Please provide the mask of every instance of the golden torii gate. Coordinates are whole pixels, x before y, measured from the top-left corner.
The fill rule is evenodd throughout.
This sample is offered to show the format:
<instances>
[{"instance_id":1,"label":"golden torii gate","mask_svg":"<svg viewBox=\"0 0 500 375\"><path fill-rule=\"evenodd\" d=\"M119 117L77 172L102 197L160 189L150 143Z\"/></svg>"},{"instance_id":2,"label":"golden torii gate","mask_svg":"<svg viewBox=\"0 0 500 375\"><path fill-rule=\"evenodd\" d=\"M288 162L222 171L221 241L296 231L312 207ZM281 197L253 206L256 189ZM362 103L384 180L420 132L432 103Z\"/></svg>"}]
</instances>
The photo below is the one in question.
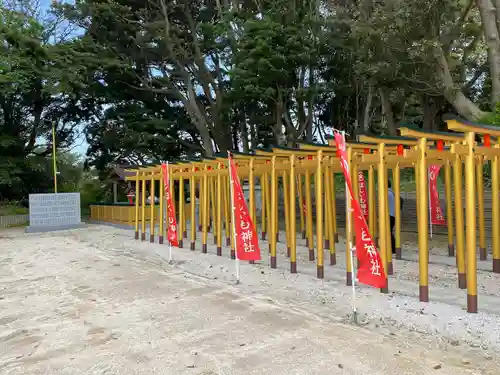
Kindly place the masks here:
<instances>
[{"instance_id":1,"label":"golden torii gate","mask_svg":"<svg viewBox=\"0 0 500 375\"><path fill-rule=\"evenodd\" d=\"M403 127L398 129L402 136L410 136L418 139L417 147L407 154L412 153L416 162L415 165L415 171L417 187L417 206L418 228L419 266L419 299L424 302L429 302L428 269L429 256L428 239L429 217L428 165L427 162L431 159L433 164L445 164L445 174L450 175L446 171L449 167L448 161L452 159L451 152L444 150L433 150L428 148L428 141L438 141L450 143L462 141L463 136L443 132L433 133ZM450 236L453 237L453 229L451 221L452 213L450 209L451 203L450 195L451 184L447 183L445 185L447 202L449 223L448 228L448 236L449 254L450 252Z\"/></svg>"},{"instance_id":2,"label":"golden torii gate","mask_svg":"<svg viewBox=\"0 0 500 375\"><path fill-rule=\"evenodd\" d=\"M466 134L426 132L408 128L399 129L405 137L396 138L359 136L360 143L348 143L351 175L356 176L358 171L368 170L370 215L369 220L371 234L376 233L374 171L378 168L379 202L379 243L385 270L391 270L392 254L388 249L389 237L387 202L387 169L393 169L396 211L399 215L399 168L415 168L417 179L417 194L419 225L419 295L421 301L428 301L428 236L427 232L428 216L427 163L444 164L447 201L451 203L451 164L453 163L453 181L461 177L462 158L466 163L466 187L467 207L466 258L460 239L461 230L457 230L457 262L460 286L465 280L468 291L468 312L477 312L477 299L475 241L475 210L475 184L481 191L482 175L475 167L478 156L481 161L491 160L494 171L498 171L499 144L492 147L486 146L486 138L500 135L499 129L470 123L455 118L447 120L449 129ZM261 177L262 197L262 209L268 214L263 216L261 226L267 229L269 236L271 267L276 268L276 237L278 233L278 178L282 179L284 185L288 252L290 256L290 272L297 272L296 242L296 190L301 190L302 182L297 185L296 175L310 176L305 188L310 190L312 175L316 176L316 248L317 278L324 278L323 239L325 231L328 235L331 263L335 263L336 221L332 215L334 198L323 191L335 192L334 173L340 172L336 149L325 145L312 145L300 143L298 149L275 148L270 150L255 150L254 155L234 154L240 177L250 179L250 211L255 223L255 178ZM226 158L218 157L172 163L170 167L172 172L171 181L178 180L181 186L187 180L190 186L190 194L193 201L198 185L200 193L199 221L202 228L202 252L207 252L207 237L211 207L218 256L222 251L222 215L225 219L226 237L232 244L231 252L234 257L234 240L229 229L229 184ZM160 199L159 242L163 242L163 177L161 167L157 165L135 168L136 176L128 179L136 182L136 192L142 183L142 209L137 198L136 207L135 237L145 240L146 231L145 210L147 180L152 182L150 190L151 202L154 203L155 180L160 182ZM493 172L493 227L493 268L495 272L500 272L500 248L498 184L498 174ZM314 241L312 233L312 209L308 209L308 214L304 218L308 241L310 259L314 260ZM179 229L181 240L186 236L184 200L179 198ZM196 233L195 207L194 202L191 207L191 249L195 249ZM150 241L154 241L155 221L155 208L153 203L150 208ZM449 225L448 239L449 254L453 256L453 226ZM475 134L483 137L485 145L480 147L473 142ZM347 262L346 282L352 281L352 266ZM436 142L445 142L446 149L435 149L428 147ZM461 189L455 189L455 202L461 202ZM456 207L457 228L461 228L460 219L460 207ZM484 224L480 234L480 248L485 248L483 240ZM452 206L447 204L448 219L452 218ZM347 239L352 237L352 228L346 228ZM400 249L400 233L396 230L397 245ZM353 185L357 187L357 178L353 178ZM322 204L326 202L326 215ZM179 196L185 191L181 187ZM395 228L400 228L400 220ZM481 250L481 258L486 255ZM469 224L473 218L474 225Z\"/></svg>"},{"instance_id":3,"label":"golden torii gate","mask_svg":"<svg viewBox=\"0 0 500 375\"><path fill-rule=\"evenodd\" d=\"M489 140L491 136L500 137L500 131L498 127L469 122L453 116L445 117L448 129L464 133L465 142L455 145L454 153L464 158L465 164L465 188L467 225L466 230L466 252L467 312L476 313L478 308L477 291L477 271L476 248L476 182L478 182L479 193L483 194L482 175L482 167L480 172L476 174L476 155L483 159L492 159L492 177L498 174L498 159L500 152L498 143L492 148ZM494 201L492 211L492 221L493 229L492 233L493 251L493 272L500 272L500 253L499 228L498 175L492 183L492 197ZM488 141L480 147L475 141L476 134L481 136ZM484 221L482 221L483 230L480 230L480 243L484 238ZM483 200L481 195L477 201Z\"/></svg>"}]
</instances>

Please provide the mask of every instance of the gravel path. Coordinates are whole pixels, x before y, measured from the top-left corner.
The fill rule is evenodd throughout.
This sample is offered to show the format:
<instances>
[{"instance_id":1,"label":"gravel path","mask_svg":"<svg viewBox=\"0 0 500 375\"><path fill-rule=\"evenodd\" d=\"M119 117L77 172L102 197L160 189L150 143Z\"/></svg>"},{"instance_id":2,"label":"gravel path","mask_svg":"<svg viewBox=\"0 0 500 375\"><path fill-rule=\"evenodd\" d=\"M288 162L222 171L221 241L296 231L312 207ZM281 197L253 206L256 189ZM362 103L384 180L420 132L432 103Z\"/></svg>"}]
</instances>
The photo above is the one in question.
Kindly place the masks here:
<instances>
[{"instance_id":1,"label":"gravel path","mask_svg":"<svg viewBox=\"0 0 500 375\"><path fill-rule=\"evenodd\" d=\"M500 373L500 359L492 354L500 349L498 277L486 271L479 279L488 295L480 296L480 314L471 315L464 312L465 292L457 289L452 267L445 265L430 265L432 303L422 305L415 297L418 287L415 278L416 263L412 261L397 262L389 296L363 286L357 288L357 305L360 316L360 326L350 325L351 289L344 284L342 244L338 246L339 266L326 266L324 282L315 278L315 265L307 261L307 249L299 247L298 275L290 275L284 247L280 244L277 270L268 269L267 260L257 265L241 264L241 284L234 285L234 262L225 256L217 257L211 245L207 255L185 249L174 249L174 264L167 264L168 246L132 240L133 232L104 226L91 226L87 229L43 234L25 234L18 230L0 231L0 374L214 374L298 374L496 374ZM438 279L448 269L449 275Z\"/></svg>"}]
</instances>

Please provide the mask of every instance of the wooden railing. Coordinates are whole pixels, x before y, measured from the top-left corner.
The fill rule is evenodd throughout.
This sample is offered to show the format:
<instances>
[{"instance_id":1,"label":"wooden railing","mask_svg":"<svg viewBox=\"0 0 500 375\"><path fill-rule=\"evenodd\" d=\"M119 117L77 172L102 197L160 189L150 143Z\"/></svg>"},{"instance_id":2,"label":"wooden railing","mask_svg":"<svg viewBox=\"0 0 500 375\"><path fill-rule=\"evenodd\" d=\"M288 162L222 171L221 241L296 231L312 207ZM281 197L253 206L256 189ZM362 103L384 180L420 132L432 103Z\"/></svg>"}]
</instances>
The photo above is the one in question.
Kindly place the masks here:
<instances>
[{"instance_id":1,"label":"wooden railing","mask_svg":"<svg viewBox=\"0 0 500 375\"><path fill-rule=\"evenodd\" d=\"M90 205L90 221L103 222L131 226L135 226L135 205L130 205L127 203L94 203ZM149 226L151 218L151 206L146 204L145 211L145 220ZM157 203L154 208L154 216L155 222L158 222L160 211L160 207ZM185 215L189 220L190 214L189 204L185 204ZM141 223L142 217L142 205L139 208L139 223Z\"/></svg>"},{"instance_id":2,"label":"wooden railing","mask_svg":"<svg viewBox=\"0 0 500 375\"><path fill-rule=\"evenodd\" d=\"M0 216L0 228L5 228L27 224L29 220L29 215L27 214L22 214L20 215L14 215Z\"/></svg>"},{"instance_id":3,"label":"wooden railing","mask_svg":"<svg viewBox=\"0 0 500 375\"><path fill-rule=\"evenodd\" d=\"M124 203L113 204L111 203L98 203L90 205L90 220L102 222L106 222L131 226L135 226L135 206ZM417 222L416 197L415 193L402 193L401 196L404 200L402 216L402 231L416 231L417 227ZM485 214L485 230L487 238L491 236L491 192L485 192L484 200ZM343 227L345 223L345 198L343 193L336 193L337 211L337 221L339 226ZM447 227L443 226L434 226L433 232L443 234L447 233ZM151 212L149 204L145 211L145 218L149 226ZM188 202L185 206L185 211L186 219L189 220L190 216L190 205ZM159 210L159 205L155 206L155 220L158 220ZM256 201L257 205L257 213L260 217L260 203ZM301 207L297 204L296 212L298 219ZM279 211L284 215L284 207L280 203ZM441 201L444 203L444 193L440 192ZM313 201L312 213L315 214L315 206ZM138 219L141 220L141 212ZM176 209L178 215L178 206Z\"/></svg>"}]
</instances>

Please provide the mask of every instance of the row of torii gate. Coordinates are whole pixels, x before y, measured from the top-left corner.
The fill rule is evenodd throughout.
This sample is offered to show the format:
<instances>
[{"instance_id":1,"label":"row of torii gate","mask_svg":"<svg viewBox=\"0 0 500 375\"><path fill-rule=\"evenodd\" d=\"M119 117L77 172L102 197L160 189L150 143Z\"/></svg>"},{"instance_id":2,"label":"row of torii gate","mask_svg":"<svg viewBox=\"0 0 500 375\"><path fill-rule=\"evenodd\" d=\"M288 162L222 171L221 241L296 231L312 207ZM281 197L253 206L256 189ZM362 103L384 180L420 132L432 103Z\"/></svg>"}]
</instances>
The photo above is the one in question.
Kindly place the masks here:
<instances>
[{"instance_id":1,"label":"row of torii gate","mask_svg":"<svg viewBox=\"0 0 500 375\"><path fill-rule=\"evenodd\" d=\"M485 260L487 256L484 220L484 202L483 165L491 162L493 272L500 273L500 211L499 188L500 127L472 123L456 117L446 117L448 132L431 132L405 127L399 129L401 137L380 137L361 135L356 142L347 143L347 153L351 176L357 176L358 171L367 171L368 181L369 229L373 237L378 239L378 246L385 269L389 275L393 273L387 191L389 169L392 171L396 219L395 231L397 258L401 259L400 171L404 168L414 168L416 179L419 269L419 299L424 302L429 302L428 191L428 166L432 164L444 166L449 256L456 256L459 288L467 289L467 312L477 313L477 234L476 225L479 220L479 237L480 259ZM290 260L290 272L297 273L297 201L299 206L300 225L306 237L310 261L316 261L318 279L324 277L324 249L329 250L331 266L336 264L337 221L335 173L342 173L334 142L330 140L328 145L299 143L297 148L256 149L250 154L234 153L240 180L249 180L249 208L254 224L260 224L263 239L268 238L271 269L277 267L277 242L279 238L279 219L278 208L280 201L278 186L282 183L286 233L287 255ZM197 231L201 231L202 252L207 253L208 232L212 229L218 255L222 255L224 228L226 237L226 246L231 246L231 255L234 259L234 239L230 230L231 211L229 195L229 176L226 156L174 162L170 165L172 185L176 179L180 184L177 214L180 248L190 232L191 250L195 250ZM135 214L135 238L145 240L147 231L146 210L151 209L149 228L150 241L155 242L155 229L158 223L159 244L163 242L165 216L164 203L164 181L160 164L129 169L136 174L126 179L135 182L137 192L141 191L141 199L136 199ZM189 183L191 202L199 190L200 201L197 220L188 220L197 216L195 204L190 204L188 213L184 204L184 183ZM158 184L160 203L159 217L154 215L155 206L146 207L146 184L149 180L150 184L151 203L155 201L155 184ZM256 216L255 185L256 179L260 179L262 203L260 219ZM348 251L346 251L346 285L352 285L352 266ZM346 243L352 242L353 226L346 228ZM359 196L358 178L352 178L354 192ZM313 185L314 189L315 226L313 224ZM479 213L476 219L476 205ZM463 203L465 197L465 217Z\"/></svg>"}]
</instances>

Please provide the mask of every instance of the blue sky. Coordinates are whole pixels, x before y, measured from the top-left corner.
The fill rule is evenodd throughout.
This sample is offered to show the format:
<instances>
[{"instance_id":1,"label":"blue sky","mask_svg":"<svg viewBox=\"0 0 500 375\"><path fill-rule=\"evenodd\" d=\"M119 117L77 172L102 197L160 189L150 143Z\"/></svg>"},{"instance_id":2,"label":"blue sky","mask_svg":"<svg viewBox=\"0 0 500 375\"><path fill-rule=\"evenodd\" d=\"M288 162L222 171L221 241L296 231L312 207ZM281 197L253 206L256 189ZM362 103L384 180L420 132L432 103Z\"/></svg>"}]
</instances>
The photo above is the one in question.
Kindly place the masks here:
<instances>
[{"instance_id":1,"label":"blue sky","mask_svg":"<svg viewBox=\"0 0 500 375\"><path fill-rule=\"evenodd\" d=\"M84 135L80 135L80 136L76 141L73 150L73 152L77 153L78 155L85 156L88 146L88 143L87 143Z\"/></svg>"},{"instance_id":2,"label":"blue sky","mask_svg":"<svg viewBox=\"0 0 500 375\"><path fill-rule=\"evenodd\" d=\"M72 151L81 156L84 157L87 150L89 146L86 139L85 140L84 128L84 124L82 124L81 126L80 124L79 135L78 137L75 141L75 143L72 148ZM49 10L50 6L52 2L51 0L41 0L40 2L40 6L45 10ZM74 1L72 0L67 0L63 2L70 3L74 3Z\"/></svg>"},{"instance_id":3,"label":"blue sky","mask_svg":"<svg viewBox=\"0 0 500 375\"><path fill-rule=\"evenodd\" d=\"M80 128L79 136L75 141L75 143L72 148L72 151L81 156L84 157L88 147L88 143L86 141L85 136L83 133L84 128L83 127L83 123ZM44 11L48 11L50 7L52 1L50 0L40 0L39 4L40 4L41 9ZM66 2L68 3L72 3L75 1L71 0L67 0Z\"/></svg>"}]
</instances>

